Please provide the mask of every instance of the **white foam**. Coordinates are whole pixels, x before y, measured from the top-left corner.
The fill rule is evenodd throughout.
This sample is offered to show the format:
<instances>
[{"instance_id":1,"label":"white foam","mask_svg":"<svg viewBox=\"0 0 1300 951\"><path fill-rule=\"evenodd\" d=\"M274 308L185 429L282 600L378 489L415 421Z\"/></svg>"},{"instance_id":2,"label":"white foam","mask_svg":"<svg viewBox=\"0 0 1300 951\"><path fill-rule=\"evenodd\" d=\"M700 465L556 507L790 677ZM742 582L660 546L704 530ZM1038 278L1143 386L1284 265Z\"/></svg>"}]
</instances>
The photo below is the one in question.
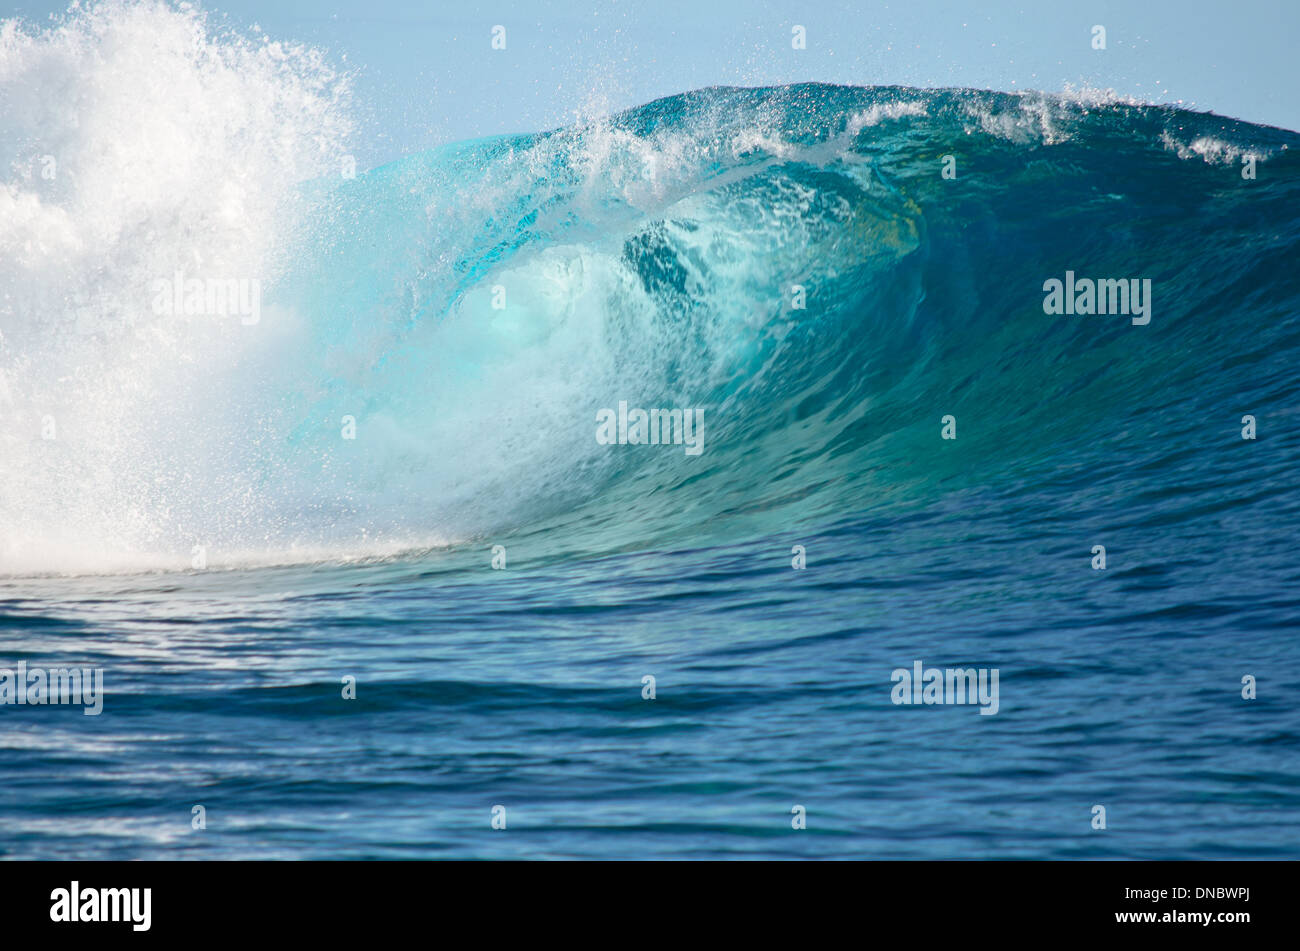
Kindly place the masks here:
<instances>
[{"instance_id":1,"label":"white foam","mask_svg":"<svg viewBox=\"0 0 1300 951\"><path fill-rule=\"evenodd\" d=\"M0 24L0 443L0 572L39 570L75 562L88 567L190 548L176 527L188 517L213 524L227 486L202 487L201 467L213 461L195 451L195 421L242 385L231 369L250 346L264 347L274 328L255 334L235 321L165 319L153 311L151 283L183 270L189 277L248 278L271 284L284 268L279 257L294 226L295 184L338 167L349 132L348 82L315 50L232 33L185 3L176 8L147 0L74 7L57 23L40 28L9 19Z\"/></svg>"},{"instance_id":2,"label":"white foam","mask_svg":"<svg viewBox=\"0 0 1300 951\"><path fill-rule=\"evenodd\" d=\"M1168 150L1173 152L1182 160L1198 158L1211 165L1231 165L1239 163L1244 156L1252 158L1258 162L1266 161L1270 153L1253 148L1228 142L1212 136L1199 136L1188 142L1181 141L1166 131L1161 134L1161 143Z\"/></svg>"},{"instance_id":3,"label":"white foam","mask_svg":"<svg viewBox=\"0 0 1300 951\"><path fill-rule=\"evenodd\" d=\"M848 136L856 135L864 129L875 126L886 120L894 120L905 117L923 117L928 114L925 102L913 100L874 104L866 110L859 111L850 116L846 129Z\"/></svg>"}]
</instances>

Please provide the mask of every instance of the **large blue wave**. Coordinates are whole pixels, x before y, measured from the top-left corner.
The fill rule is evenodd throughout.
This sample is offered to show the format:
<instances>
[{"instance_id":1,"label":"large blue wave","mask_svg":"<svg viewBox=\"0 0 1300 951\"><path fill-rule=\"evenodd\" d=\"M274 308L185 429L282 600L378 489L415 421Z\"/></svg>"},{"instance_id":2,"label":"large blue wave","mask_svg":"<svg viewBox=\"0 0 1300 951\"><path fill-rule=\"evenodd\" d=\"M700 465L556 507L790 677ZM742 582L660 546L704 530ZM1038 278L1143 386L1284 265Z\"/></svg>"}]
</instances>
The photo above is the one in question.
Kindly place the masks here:
<instances>
[{"instance_id":1,"label":"large blue wave","mask_svg":"<svg viewBox=\"0 0 1300 951\"><path fill-rule=\"evenodd\" d=\"M1098 98L806 85L767 89L710 89L668 98L583 127L461 144L403 160L323 190L288 298L314 318L306 363L319 377L313 420L355 415L371 428L372 443L350 459L342 491L383 530L424 518L453 538L539 527L602 549L756 526L792 526L915 505L968 486L1067 485L1086 472L1146 491L1156 458L1196 464L1237 447L1243 414L1257 414L1279 451L1297 444L1285 426L1295 393L1300 176L1294 134L1181 110ZM597 445L595 412L623 400L640 407L705 407L706 451L696 458L654 447ZM1045 280L1081 277L1150 280L1151 321L1142 327L1122 316L1045 315ZM344 452L333 431L305 425L294 434L299 466ZM1287 483L1294 452L1256 457L1252 479ZM956 418L957 440L940 439L943 416Z\"/></svg>"},{"instance_id":2,"label":"large blue wave","mask_svg":"<svg viewBox=\"0 0 1300 951\"><path fill-rule=\"evenodd\" d=\"M86 463L41 457L43 493L64 486L50 510L68 512L77 549L84 549L89 509L131 551L180 550L200 540L217 552L311 559L317 551L360 555L529 534L541 551L603 551L861 519L926 517L965 489L1000 494L1014 511L1031 490L1059 509L1091 493L1184 513L1226 503L1221 465L1248 467L1255 493L1283 492L1293 519L1294 417L1300 179L1295 134L1209 115L1104 97L809 85L699 90L565 129L449 145L349 177L321 176L298 191L291 233L276 236L261 323L211 341L198 362L221 360L202 377L154 376L178 358L132 348L113 396L81 401L101 405L132 393L149 411L100 431L114 481L91 480ZM625 401L633 406L702 408L705 450L697 456L650 446L603 446L595 439L597 412ZM1151 320L1044 313L1044 283L1067 276L1151 280ZM1242 416L1258 418L1260 452L1240 458ZM941 439L943 417L955 417L957 439ZM13 525L32 500L13 494ZM47 516L19 532L49 533Z\"/></svg>"}]
</instances>

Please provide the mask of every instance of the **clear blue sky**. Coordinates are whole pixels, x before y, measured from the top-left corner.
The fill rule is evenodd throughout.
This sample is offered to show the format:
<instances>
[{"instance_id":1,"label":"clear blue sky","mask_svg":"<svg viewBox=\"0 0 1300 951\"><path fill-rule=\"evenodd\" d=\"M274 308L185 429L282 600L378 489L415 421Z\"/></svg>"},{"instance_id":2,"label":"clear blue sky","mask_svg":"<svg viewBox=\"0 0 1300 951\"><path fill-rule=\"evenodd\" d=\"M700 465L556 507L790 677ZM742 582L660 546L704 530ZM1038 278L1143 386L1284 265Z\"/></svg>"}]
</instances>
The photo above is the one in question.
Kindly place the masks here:
<instances>
[{"instance_id":1,"label":"clear blue sky","mask_svg":"<svg viewBox=\"0 0 1300 951\"><path fill-rule=\"evenodd\" d=\"M812 80L844 83L1061 90L1067 85L1101 87L1154 102L1174 101L1253 121L1300 130L1295 44L1300 41L1300 0L983 0L974 3L949 0L650 0L634 3L611 0L459 0L211 0L200 5L242 28L255 23L274 38L308 41L359 71L356 86L365 131L355 151L364 166L439 143L505 132L539 130L568 122L577 108L625 108L668 94L715 84L759 85ZM53 0L0 0L0 16L20 15L38 23L67 5ZM506 26L506 50L491 49L491 29L497 23ZM1107 50L1091 49L1092 25L1107 27ZM791 49L791 26L807 27L807 49Z\"/></svg>"}]
</instances>

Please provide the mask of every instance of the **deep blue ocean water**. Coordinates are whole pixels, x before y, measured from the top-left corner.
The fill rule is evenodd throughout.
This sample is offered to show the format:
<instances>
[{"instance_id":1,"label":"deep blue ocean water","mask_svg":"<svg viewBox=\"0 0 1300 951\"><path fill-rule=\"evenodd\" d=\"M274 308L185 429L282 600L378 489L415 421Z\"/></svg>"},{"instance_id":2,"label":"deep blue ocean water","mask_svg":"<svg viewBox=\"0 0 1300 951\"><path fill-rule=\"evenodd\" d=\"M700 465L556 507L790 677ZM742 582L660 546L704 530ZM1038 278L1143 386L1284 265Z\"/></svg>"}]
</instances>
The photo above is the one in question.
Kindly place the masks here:
<instances>
[{"instance_id":1,"label":"deep blue ocean water","mask_svg":"<svg viewBox=\"0 0 1300 951\"><path fill-rule=\"evenodd\" d=\"M104 714L57 706L0 706L0 856L11 858L1297 858L1300 850L1300 668L1297 663L1300 508L1300 274L1300 135L1208 115L1115 101L958 91L801 86L688 93L571 130L453 145L343 180L308 184L287 270L267 291L261 342L186 386L150 390L152 415L123 435L110 492L59 458L21 489L25 526L91 498L84 545L54 550L12 527L0 589L0 665L103 667ZM598 445L595 413L625 400L642 407L703 407L705 448ZM1152 280L1151 318L1044 314L1044 281L1078 276ZM893 704L892 670L924 665L999 670L999 707ZM120 528L110 545L88 527L103 512ZM209 563L187 569L197 543Z\"/></svg>"}]
</instances>

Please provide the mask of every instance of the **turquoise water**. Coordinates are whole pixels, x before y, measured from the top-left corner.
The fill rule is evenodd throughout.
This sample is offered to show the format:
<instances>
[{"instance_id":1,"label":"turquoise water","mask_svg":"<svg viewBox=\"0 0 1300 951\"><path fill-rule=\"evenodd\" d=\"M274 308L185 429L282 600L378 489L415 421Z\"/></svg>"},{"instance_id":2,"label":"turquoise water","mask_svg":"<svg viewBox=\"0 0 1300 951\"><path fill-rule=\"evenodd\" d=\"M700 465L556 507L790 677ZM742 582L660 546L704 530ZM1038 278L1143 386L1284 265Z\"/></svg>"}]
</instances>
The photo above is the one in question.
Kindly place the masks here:
<instances>
[{"instance_id":1,"label":"turquoise water","mask_svg":"<svg viewBox=\"0 0 1300 951\"><path fill-rule=\"evenodd\" d=\"M97 566L16 562L0 581L0 665L103 667L107 696L97 718L72 707L0 707L0 855L22 858L773 857L1294 858L1300 850L1300 675L1296 674L1300 307L1300 136L1212 116L1100 98L812 86L700 90L567 130L449 146L345 179L307 185L278 278L268 284L258 346L156 403L113 475L125 543ZM915 663L1000 671L1000 709L893 704L891 672ZM597 443L596 413L618 405L703 408L704 450ZM1151 319L1044 314L1044 283L1066 276L1151 279ZM807 829L791 829L793 806L806 807ZM198 540L208 565L184 569Z\"/></svg>"}]
</instances>

